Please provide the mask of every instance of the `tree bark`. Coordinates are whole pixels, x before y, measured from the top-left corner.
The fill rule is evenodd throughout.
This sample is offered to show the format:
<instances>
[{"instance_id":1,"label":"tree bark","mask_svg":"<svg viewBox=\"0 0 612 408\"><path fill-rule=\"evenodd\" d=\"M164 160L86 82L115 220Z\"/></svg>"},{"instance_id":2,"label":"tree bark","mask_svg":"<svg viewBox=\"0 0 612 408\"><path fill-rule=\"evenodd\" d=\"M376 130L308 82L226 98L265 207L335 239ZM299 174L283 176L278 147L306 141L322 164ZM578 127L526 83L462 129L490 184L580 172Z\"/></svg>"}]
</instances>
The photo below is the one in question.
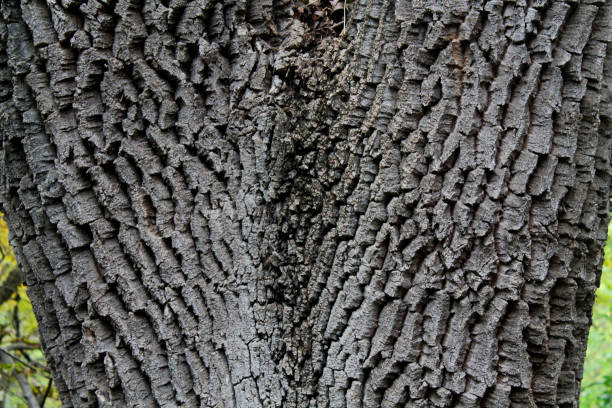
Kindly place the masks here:
<instances>
[{"instance_id":1,"label":"tree bark","mask_svg":"<svg viewBox=\"0 0 612 408\"><path fill-rule=\"evenodd\" d=\"M611 113L612 1L357 0L332 14L327 0L309 6L293 0L57 0L2 0L0 27L0 105L2 200L17 255L39 323L46 354L65 407L572 407L577 404L594 293L598 283L609 213Z\"/></svg>"}]
</instances>

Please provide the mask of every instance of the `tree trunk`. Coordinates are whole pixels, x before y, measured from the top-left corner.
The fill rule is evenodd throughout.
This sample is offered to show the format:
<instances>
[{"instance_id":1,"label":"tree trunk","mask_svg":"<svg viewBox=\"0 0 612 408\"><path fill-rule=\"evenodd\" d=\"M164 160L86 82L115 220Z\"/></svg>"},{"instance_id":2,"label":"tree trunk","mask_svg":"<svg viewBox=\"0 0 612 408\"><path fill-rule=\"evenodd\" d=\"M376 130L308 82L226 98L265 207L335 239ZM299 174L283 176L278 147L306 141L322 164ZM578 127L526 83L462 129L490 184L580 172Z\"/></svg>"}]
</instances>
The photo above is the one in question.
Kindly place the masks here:
<instances>
[{"instance_id":1,"label":"tree trunk","mask_svg":"<svg viewBox=\"0 0 612 408\"><path fill-rule=\"evenodd\" d=\"M2 133L2 200L52 370L65 407L478 407L576 407L587 337L608 222L611 172L612 1L358 0L352 3L321 1L310 5L291 0L21 0L2 0L0 27L0 129Z\"/></svg>"}]
</instances>

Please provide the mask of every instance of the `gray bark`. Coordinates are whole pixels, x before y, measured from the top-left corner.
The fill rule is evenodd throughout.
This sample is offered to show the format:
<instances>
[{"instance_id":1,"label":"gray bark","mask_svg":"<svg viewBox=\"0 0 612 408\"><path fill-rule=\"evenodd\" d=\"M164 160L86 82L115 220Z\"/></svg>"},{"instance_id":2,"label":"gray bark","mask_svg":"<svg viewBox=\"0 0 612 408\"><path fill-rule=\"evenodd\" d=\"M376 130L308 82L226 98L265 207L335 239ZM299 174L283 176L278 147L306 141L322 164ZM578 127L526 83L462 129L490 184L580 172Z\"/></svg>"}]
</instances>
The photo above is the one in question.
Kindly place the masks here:
<instances>
[{"instance_id":1,"label":"gray bark","mask_svg":"<svg viewBox=\"0 0 612 408\"><path fill-rule=\"evenodd\" d=\"M0 127L2 135L1 194L16 251L39 322L42 341L65 407L90 407L575 407L609 214L610 181L612 1L482 1L358 0L346 6L347 24L334 30L315 25L303 3L286 0L57 0L2 0L0 27Z\"/></svg>"}]
</instances>

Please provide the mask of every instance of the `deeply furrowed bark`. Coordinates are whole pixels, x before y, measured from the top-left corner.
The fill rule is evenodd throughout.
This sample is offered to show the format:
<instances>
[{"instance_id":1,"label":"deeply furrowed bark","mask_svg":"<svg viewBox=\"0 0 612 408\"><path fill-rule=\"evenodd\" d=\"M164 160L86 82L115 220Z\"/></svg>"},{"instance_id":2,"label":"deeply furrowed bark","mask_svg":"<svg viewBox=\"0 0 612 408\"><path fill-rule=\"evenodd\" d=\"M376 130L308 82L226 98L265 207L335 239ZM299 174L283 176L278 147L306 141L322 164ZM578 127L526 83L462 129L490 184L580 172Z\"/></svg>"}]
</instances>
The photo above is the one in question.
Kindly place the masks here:
<instances>
[{"instance_id":1,"label":"deeply furrowed bark","mask_svg":"<svg viewBox=\"0 0 612 408\"><path fill-rule=\"evenodd\" d=\"M291 0L118 0L2 0L0 24L0 130L2 134L2 199L19 263L24 272L47 356L65 407L571 407L576 406L593 300L608 221L610 181L612 1L476 1L358 0L346 6L347 22L341 35L313 29Z\"/></svg>"}]
</instances>

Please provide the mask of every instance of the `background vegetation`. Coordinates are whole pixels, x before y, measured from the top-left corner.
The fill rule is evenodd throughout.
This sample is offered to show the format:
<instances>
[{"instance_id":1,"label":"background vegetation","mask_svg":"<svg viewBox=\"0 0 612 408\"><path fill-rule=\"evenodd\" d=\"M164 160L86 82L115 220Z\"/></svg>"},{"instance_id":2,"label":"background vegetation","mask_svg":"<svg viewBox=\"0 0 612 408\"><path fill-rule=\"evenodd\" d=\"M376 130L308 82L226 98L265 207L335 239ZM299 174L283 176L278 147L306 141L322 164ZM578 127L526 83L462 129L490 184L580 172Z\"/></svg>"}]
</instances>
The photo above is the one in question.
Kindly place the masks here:
<instances>
[{"instance_id":1,"label":"background vegetation","mask_svg":"<svg viewBox=\"0 0 612 408\"><path fill-rule=\"evenodd\" d=\"M604 252L605 256L600 286L597 291L593 314L593 323L590 330L581 391L580 408L612 408L612 222L608 229L608 237Z\"/></svg>"}]
</instances>

